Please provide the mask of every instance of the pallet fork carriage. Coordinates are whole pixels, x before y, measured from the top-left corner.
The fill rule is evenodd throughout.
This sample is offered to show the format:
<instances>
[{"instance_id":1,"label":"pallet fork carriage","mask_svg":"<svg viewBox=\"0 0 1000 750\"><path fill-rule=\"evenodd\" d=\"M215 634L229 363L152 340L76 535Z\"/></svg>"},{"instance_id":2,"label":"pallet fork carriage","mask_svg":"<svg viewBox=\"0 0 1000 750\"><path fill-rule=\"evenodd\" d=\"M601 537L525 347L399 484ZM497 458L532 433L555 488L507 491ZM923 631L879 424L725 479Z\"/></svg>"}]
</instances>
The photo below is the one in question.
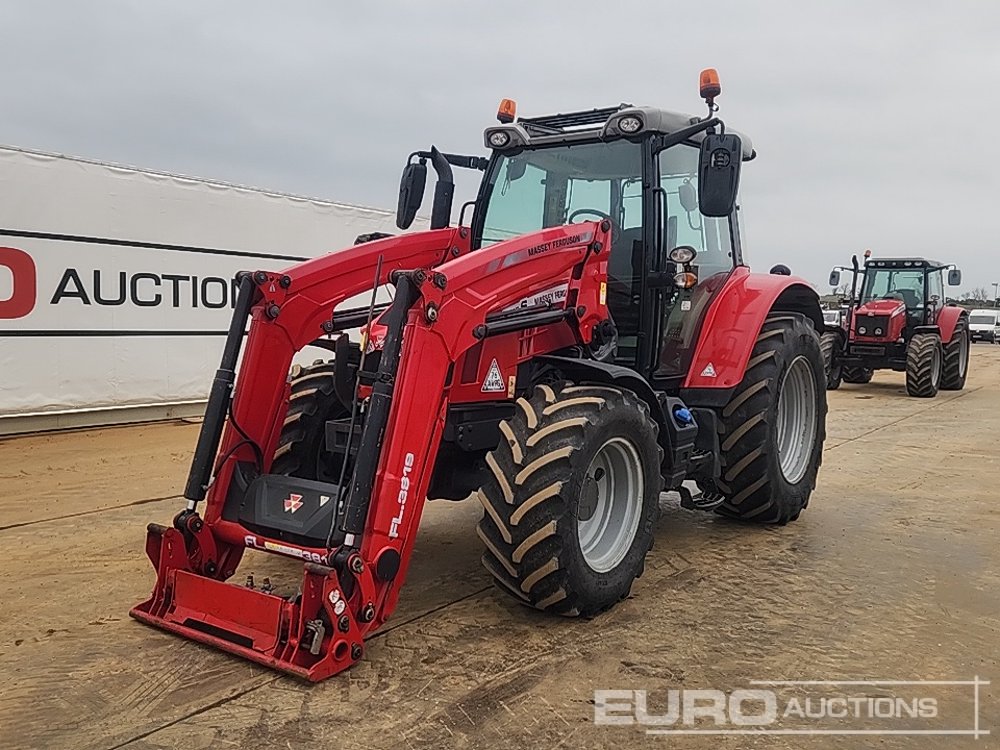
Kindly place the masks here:
<instances>
[{"instance_id":1,"label":"pallet fork carriage","mask_svg":"<svg viewBox=\"0 0 1000 750\"><path fill-rule=\"evenodd\" d=\"M336 674L361 658L366 638L391 616L406 576L426 497L460 499L473 492L482 504L483 562L501 589L524 604L562 615L596 615L627 595L649 552L661 488L680 491L684 506L757 522L786 523L798 517L815 485L825 431L825 392L818 334L822 319L815 291L793 276L751 274L742 261L735 202L741 161L753 156L752 148L713 116L718 79L708 70L701 87L711 111L706 119L628 106L518 121L508 100L485 135L490 159L417 151L404 172L397 224L408 228L419 206L429 159L438 176L430 231L375 238L279 272L242 273L239 295L185 490L187 505L169 526L150 524L145 549L158 575L152 595L130 613L149 624L315 682ZM294 593L228 584L248 548L303 560L302 589ZM470 225L450 226L453 166L485 171ZM288 375L295 354L309 345L333 349L334 360ZM342 310L347 299L372 291L371 305ZM363 349L342 332L361 326L368 336ZM375 305L374 290L394 287L391 304ZM688 244L678 242L678 215L689 223ZM532 196L517 212L503 202ZM697 481L697 495L682 483Z\"/></svg>"}]
</instances>

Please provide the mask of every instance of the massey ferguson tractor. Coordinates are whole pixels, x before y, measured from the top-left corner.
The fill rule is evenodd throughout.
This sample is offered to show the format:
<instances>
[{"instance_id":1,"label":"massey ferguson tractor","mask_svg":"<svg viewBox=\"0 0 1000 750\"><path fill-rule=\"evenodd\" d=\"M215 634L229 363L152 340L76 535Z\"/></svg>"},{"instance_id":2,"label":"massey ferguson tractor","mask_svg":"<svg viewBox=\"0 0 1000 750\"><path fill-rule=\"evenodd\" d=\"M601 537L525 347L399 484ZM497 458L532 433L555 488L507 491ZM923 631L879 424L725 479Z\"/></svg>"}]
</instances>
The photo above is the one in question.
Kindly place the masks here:
<instances>
[{"instance_id":1,"label":"massey ferguson tractor","mask_svg":"<svg viewBox=\"0 0 1000 750\"><path fill-rule=\"evenodd\" d=\"M957 268L922 258L870 258L870 251L866 251L863 269L854 255L851 268L837 267L831 273L829 281L833 287L840 286L842 270L852 273L851 302L844 326L827 326L821 337L821 346L827 371L827 388L834 391L842 382L862 384L870 382L876 369L889 369L905 372L907 394L916 397L934 397L940 390L961 390L966 382L969 354L968 312L962 308L945 302L945 270L949 286L961 284L961 273Z\"/></svg>"},{"instance_id":2,"label":"massey ferguson tractor","mask_svg":"<svg viewBox=\"0 0 1000 750\"><path fill-rule=\"evenodd\" d=\"M594 616L627 596L651 548L662 490L679 492L683 506L755 523L785 524L798 518L815 486L825 434L825 372L818 338L824 324L816 292L799 277L751 273L744 263L736 204L741 163L755 156L749 140L728 129L715 114L719 80L712 69L702 74L701 93L710 108L705 118L630 105L518 120L513 102L502 101L497 124L484 131L489 158L424 151L413 153L401 180L397 225L406 230L420 208L429 161L437 176L429 231L360 238L356 245L276 272L241 273L239 294L185 489L186 505L169 526L150 524L145 549L156 570L155 589L131 614L146 623L315 682L342 671L362 657L365 639L390 618L401 592L426 498L475 499L484 509L478 528L485 568L513 600L556 615ZM269 552L305 562L300 586L229 584L246 550ZM483 171L479 193L452 226L453 167ZM292 366L293 355L307 347L327 349L333 357L305 369ZM348 334L361 329L364 345Z\"/></svg>"}]
</instances>

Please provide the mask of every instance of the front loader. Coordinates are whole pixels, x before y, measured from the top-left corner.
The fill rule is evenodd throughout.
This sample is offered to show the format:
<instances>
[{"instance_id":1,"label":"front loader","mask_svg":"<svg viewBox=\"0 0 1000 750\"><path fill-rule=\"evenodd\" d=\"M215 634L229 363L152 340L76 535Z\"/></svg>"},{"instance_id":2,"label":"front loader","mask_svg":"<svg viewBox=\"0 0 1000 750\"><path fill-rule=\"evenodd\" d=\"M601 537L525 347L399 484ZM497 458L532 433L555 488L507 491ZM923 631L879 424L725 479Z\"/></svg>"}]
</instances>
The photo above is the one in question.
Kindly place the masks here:
<instances>
[{"instance_id":1,"label":"front loader","mask_svg":"<svg viewBox=\"0 0 1000 750\"><path fill-rule=\"evenodd\" d=\"M397 225L408 229L422 201L428 159L438 175L429 231L361 238L355 246L276 272L245 273L185 490L188 503L169 526L149 525L146 550L158 574L153 595L130 613L147 623L315 682L342 671L362 657L365 639L391 617L406 576L425 499L460 499L473 495L482 505L483 564L503 591L523 604L556 614L594 616L627 596L651 549L661 490L678 491L683 506L747 521L784 524L799 517L815 486L825 434L825 380L818 333L823 324L817 296L803 280L785 274L752 274L743 262L736 202L741 163L755 155L748 139L728 130L714 114L719 79L705 70L701 85L709 116L698 117L631 105L519 120L509 99L484 137L490 158L415 151L402 177ZM302 585L294 591L230 584L246 548L303 560ZM452 166L485 172L469 221L451 227ZM330 350L334 358L304 369L291 366L294 355L309 346ZM377 290L392 288L391 303L378 303ZM346 333L361 327L361 345Z\"/></svg>"}]
</instances>

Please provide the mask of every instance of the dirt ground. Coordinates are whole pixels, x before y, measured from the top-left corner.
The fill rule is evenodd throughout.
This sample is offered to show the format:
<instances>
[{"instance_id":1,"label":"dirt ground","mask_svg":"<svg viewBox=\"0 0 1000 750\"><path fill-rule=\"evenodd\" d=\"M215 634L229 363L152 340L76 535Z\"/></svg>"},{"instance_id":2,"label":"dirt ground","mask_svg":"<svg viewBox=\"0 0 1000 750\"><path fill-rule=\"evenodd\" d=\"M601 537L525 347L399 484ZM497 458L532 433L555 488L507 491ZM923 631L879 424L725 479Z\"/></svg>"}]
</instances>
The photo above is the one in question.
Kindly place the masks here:
<instances>
[{"instance_id":1,"label":"dirt ground","mask_svg":"<svg viewBox=\"0 0 1000 750\"><path fill-rule=\"evenodd\" d=\"M746 526L679 509L676 496L666 494L655 546L630 599L593 621L551 618L517 606L494 589L479 563L478 504L435 502L427 506L409 579L395 617L368 645L362 664L320 685L308 685L136 623L126 613L152 589L153 571L142 550L147 521L167 522L176 510L198 427L175 423L28 437L0 442L0 748L119 748L192 748L433 747L501 748L600 747L987 747L997 742L1000 636L1000 540L997 506L1000 477L1000 347L976 345L967 389L928 400L907 398L899 374L878 373L873 383L831 392L826 449L818 487L801 519L781 529ZM979 689L979 727L994 733L976 740L969 736L648 735L641 725L595 725L594 690L647 690L652 714L665 710L668 689L737 691L755 680L974 680L995 680ZM966 686L928 686L949 729L973 729L973 689ZM295 582L301 566L287 560L257 556L239 570ZM902 686L854 687L851 695L901 696ZM784 717L775 726L804 726Z\"/></svg>"}]
</instances>

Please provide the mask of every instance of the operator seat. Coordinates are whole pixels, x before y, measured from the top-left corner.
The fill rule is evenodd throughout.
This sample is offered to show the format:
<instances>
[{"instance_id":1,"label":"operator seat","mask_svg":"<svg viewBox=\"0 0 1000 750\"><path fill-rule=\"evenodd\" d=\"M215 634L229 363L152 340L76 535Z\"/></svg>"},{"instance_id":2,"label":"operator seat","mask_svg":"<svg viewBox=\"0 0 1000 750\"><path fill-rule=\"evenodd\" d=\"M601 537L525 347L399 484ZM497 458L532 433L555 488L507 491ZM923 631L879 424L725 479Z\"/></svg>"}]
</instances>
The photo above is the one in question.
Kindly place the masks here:
<instances>
[{"instance_id":1,"label":"operator seat","mask_svg":"<svg viewBox=\"0 0 1000 750\"><path fill-rule=\"evenodd\" d=\"M916 310L922 308L922 301L914 290L906 288L901 288L893 291L902 296L907 309L911 313Z\"/></svg>"},{"instance_id":2,"label":"operator seat","mask_svg":"<svg viewBox=\"0 0 1000 750\"><path fill-rule=\"evenodd\" d=\"M635 298L638 293L637 284L641 279L643 254L642 241L643 231L641 226L622 230L618 236L612 236L611 251L608 263L608 290L607 305L620 336L634 335L638 333L639 323L639 306Z\"/></svg>"}]
</instances>

